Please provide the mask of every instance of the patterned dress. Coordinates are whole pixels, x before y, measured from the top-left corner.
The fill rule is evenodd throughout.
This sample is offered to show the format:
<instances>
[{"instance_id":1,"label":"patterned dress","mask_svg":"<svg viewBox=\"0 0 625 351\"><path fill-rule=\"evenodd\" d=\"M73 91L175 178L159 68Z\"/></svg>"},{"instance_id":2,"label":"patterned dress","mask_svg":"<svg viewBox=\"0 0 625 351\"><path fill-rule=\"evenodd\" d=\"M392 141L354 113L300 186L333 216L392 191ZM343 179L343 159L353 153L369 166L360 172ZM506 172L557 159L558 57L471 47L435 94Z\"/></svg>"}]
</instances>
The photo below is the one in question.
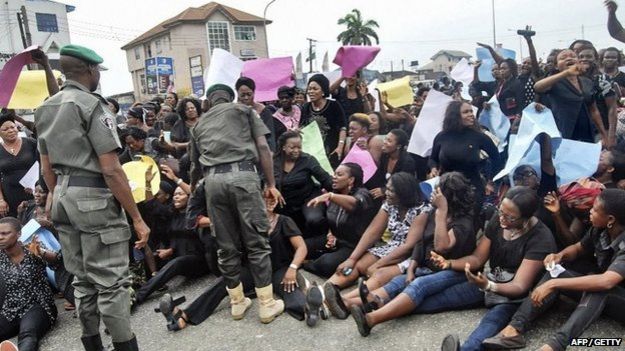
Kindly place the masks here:
<instances>
[{"instance_id":1,"label":"patterned dress","mask_svg":"<svg viewBox=\"0 0 625 351\"><path fill-rule=\"evenodd\" d=\"M420 214L430 212L433 208L428 204L422 204L408 209L404 217L400 219L399 206L390 205L386 202L383 202L382 208L389 216L387 228L391 235L391 240L385 245L371 248L367 251L378 258L385 257L396 248L405 243L410 227L414 219Z\"/></svg>"},{"instance_id":2,"label":"patterned dress","mask_svg":"<svg viewBox=\"0 0 625 351\"><path fill-rule=\"evenodd\" d=\"M25 253L22 261L19 265L15 265L4 251L0 251L0 279L3 279L6 289L6 294L3 301L0 301L0 315L10 322L18 318L22 318L35 304L40 306L45 310L51 325L56 320L57 312L54 302L52 292L46 278L45 271L45 262L40 258L35 256L23 247Z\"/></svg>"}]
</instances>

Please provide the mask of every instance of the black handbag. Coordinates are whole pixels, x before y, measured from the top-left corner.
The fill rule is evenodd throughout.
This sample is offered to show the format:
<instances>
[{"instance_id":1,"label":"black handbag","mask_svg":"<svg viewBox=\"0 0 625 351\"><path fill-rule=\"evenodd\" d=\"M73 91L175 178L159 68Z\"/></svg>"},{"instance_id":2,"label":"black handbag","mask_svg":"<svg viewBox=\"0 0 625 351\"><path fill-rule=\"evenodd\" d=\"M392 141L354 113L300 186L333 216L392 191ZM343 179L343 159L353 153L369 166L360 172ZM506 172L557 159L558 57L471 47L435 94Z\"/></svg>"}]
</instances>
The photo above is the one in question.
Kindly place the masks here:
<instances>
[{"instance_id":1,"label":"black handbag","mask_svg":"<svg viewBox=\"0 0 625 351\"><path fill-rule=\"evenodd\" d=\"M485 307L489 308L500 304L504 304L521 303L523 299L511 299L507 297L496 293L491 291L485 291L484 298ZM513 280L516 272L511 272L506 270L499 267L494 267L496 268L490 270L490 271L487 275L487 279L493 282L498 283L507 283Z\"/></svg>"}]
</instances>

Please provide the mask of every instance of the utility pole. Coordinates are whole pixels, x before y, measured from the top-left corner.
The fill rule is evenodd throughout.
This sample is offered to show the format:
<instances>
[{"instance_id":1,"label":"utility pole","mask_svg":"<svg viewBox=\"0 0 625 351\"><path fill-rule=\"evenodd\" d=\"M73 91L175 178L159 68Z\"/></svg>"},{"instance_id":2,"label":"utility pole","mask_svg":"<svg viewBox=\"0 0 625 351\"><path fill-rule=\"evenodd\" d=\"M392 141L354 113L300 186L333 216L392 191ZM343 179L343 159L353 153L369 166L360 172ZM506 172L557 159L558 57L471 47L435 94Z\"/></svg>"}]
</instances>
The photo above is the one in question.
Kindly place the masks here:
<instances>
[{"instance_id":1,"label":"utility pole","mask_svg":"<svg viewBox=\"0 0 625 351\"><path fill-rule=\"evenodd\" d=\"M493 48L496 48L497 43L496 38L496 31L495 12L495 0L492 0L492 16L493 34Z\"/></svg>"},{"instance_id":2,"label":"utility pole","mask_svg":"<svg viewBox=\"0 0 625 351\"><path fill-rule=\"evenodd\" d=\"M26 39L24 31L22 18L20 12L16 13L18 21L18 26L19 28L23 46L24 50L25 49L28 47L26 41Z\"/></svg>"},{"instance_id":3,"label":"utility pole","mask_svg":"<svg viewBox=\"0 0 625 351\"><path fill-rule=\"evenodd\" d=\"M584 28L585 30L583 23L581 26L581 35L582 39L585 39L585 32Z\"/></svg>"},{"instance_id":4,"label":"utility pole","mask_svg":"<svg viewBox=\"0 0 625 351\"><path fill-rule=\"evenodd\" d=\"M313 52L314 44L312 44L318 41L314 39L307 38L306 40L310 41L309 42L309 58L308 56L309 64L309 73L312 73L313 69Z\"/></svg>"},{"instance_id":5,"label":"utility pole","mask_svg":"<svg viewBox=\"0 0 625 351\"><path fill-rule=\"evenodd\" d=\"M25 6L21 6L21 17L25 35L25 39L27 46L24 48L31 46L32 44L32 37L30 31L28 20L27 12Z\"/></svg>"}]
</instances>

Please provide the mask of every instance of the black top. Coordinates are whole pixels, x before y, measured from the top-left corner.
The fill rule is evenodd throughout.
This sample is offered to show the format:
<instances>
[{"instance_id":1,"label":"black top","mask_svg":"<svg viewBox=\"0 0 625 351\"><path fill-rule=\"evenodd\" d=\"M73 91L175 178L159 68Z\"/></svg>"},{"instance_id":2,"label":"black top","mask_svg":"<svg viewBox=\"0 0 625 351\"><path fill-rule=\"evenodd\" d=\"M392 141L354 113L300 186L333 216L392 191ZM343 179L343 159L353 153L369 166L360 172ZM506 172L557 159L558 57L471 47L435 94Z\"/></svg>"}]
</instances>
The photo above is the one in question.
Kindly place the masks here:
<instances>
[{"instance_id":1,"label":"black top","mask_svg":"<svg viewBox=\"0 0 625 351\"><path fill-rule=\"evenodd\" d=\"M309 102L305 103L302 108L302 125L306 125L313 121L318 123L323 138L326 151L329 154L337 148L339 139L339 134L342 128L347 128L347 119L342 107L338 102L331 100L326 100L326 105L318 111L314 111L312 104Z\"/></svg>"},{"instance_id":2,"label":"black top","mask_svg":"<svg viewBox=\"0 0 625 351\"><path fill-rule=\"evenodd\" d=\"M579 91L566 79L558 80L545 94L548 96L554 118L563 138L589 142L594 142L594 129L591 123L589 110L587 105L591 104L594 100L596 94L595 89L595 84L589 78L583 77L577 77L583 91Z\"/></svg>"},{"instance_id":3,"label":"black top","mask_svg":"<svg viewBox=\"0 0 625 351\"><path fill-rule=\"evenodd\" d=\"M171 134L170 137L172 142L185 143L190 141L191 136L190 132L190 128L188 127L183 119L179 119L174 125L171 130Z\"/></svg>"},{"instance_id":4,"label":"black top","mask_svg":"<svg viewBox=\"0 0 625 351\"><path fill-rule=\"evenodd\" d=\"M452 249L443 255L447 259L457 259L472 254L475 249L476 245L474 226L474 221L472 215L467 215L456 218L453 218L448 225L448 229L453 229L456 242ZM435 220L436 211L432 211L429 215L427 224L423 234L423 239L415 245L412 255L412 259L418 262L419 266L434 266L429 264L430 252L434 250Z\"/></svg>"},{"instance_id":5,"label":"black top","mask_svg":"<svg viewBox=\"0 0 625 351\"><path fill-rule=\"evenodd\" d=\"M505 81L502 86L499 87L496 92L497 97L502 113L507 116L520 115L524 107L525 98L524 96L525 90L523 84L519 79L512 78Z\"/></svg>"},{"instance_id":6,"label":"black top","mask_svg":"<svg viewBox=\"0 0 625 351\"><path fill-rule=\"evenodd\" d=\"M269 133L265 135L269 146L272 152L276 152L276 142L273 113L274 114L276 110L269 106L267 106L260 112L260 117L263 122L269 131Z\"/></svg>"},{"instance_id":7,"label":"black top","mask_svg":"<svg viewBox=\"0 0 625 351\"><path fill-rule=\"evenodd\" d=\"M485 236L491 240L490 252L489 256L491 271L498 267L509 272L516 272L524 259L540 261L542 262L548 254L556 252L556 245L552 234L548 228L539 220L528 232L513 240L505 240L503 237L503 230L500 225L498 214L495 214L488 224L485 230Z\"/></svg>"},{"instance_id":8,"label":"black top","mask_svg":"<svg viewBox=\"0 0 625 351\"><path fill-rule=\"evenodd\" d=\"M369 192L366 188L361 187L349 194L357 199L357 206L353 211L348 212L338 205L332 202L328 206L326 213L330 229L332 233L337 239L337 247L342 247L355 248L362 235L375 215L375 209L373 199Z\"/></svg>"},{"instance_id":9,"label":"black top","mask_svg":"<svg viewBox=\"0 0 625 351\"><path fill-rule=\"evenodd\" d=\"M474 186L481 188L480 168L481 162L480 155L480 151L483 150L487 153L492 163L492 170L495 175L501 168L501 164L498 149L490 138L485 134L479 131L472 129L466 128L460 131L440 132L434 139L431 156L431 160L435 165L440 167L440 175L452 171L459 171L469 179ZM490 174L487 178L491 178Z\"/></svg>"},{"instance_id":10,"label":"black top","mask_svg":"<svg viewBox=\"0 0 625 351\"><path fill-rule=\"evenodd\" d=\"M39 154L37 150L37 143L34 139L28 138L22 138L22 145L17 155L13 155L0 146L0 184L4 198L9 206L9 211L7 216L16 217L18 204L31 198L33 197L26 193L23 186L19 182L32 166L35 162L39 160Z\"/></svg>"},{"instance_id":11,"label":"black top","mask_svg":"<svg viewBox=\"0 0 625 351\"><path fill-rule=\"evenodd\" d=\"M356 89L357 97L354 99L350 99L348 96L347 88L343 87L338 87L336 96L333 93L333 98L340 104L344 111L346 117L349 118L352 114L357 113L364 113L363 98L358 89Z\"/></svg>"},{"instance_id":12,"label":"black top","mask_svg":"<svg viewBox=\"0 0 625 351\"><path fill-rule=\"evenodd\" d=\"M305 153L301 153L300 157L296 160L293 168L289 173L283 171L283 161L282 152L274 160L274 175L276 186L280 191L286 202L285 210L286 208L288 213L299 211L312 196L319 194L319 187L315 184L311 178L314 178L322 187L328 191L332 191L332 178L320 165L314 156Z\"/></svg>"},{"instance_id":13,"label":"black top","mask_svg":"<svg viewBox=\"0 0 625 351\"><path fill-rule=\"evenodd\" d=\"M612 241L606 230L602 230L595 228L591 228L581 240L580 243L585 253L594 255L599 271L595 273L603 273L608 270L615 272L625 279L625 231ZM620 287L625 287L625 280L620 283Z\"/></svg>"},{"instance_id":14,"label":"black top","mask_svg":"<svg viewBox=\"0 0 625 351\"><path fill-rule=\"evenodd\" d=\"M52 292L46 278L46 266L44 262L41 258L35 256L22 246L24 253L24 259L17 266L12 262L4 250L0 250L0 298L4 293L4 299L0 299L0 318L4 318L9 322L13 321L17 318L22 318L33 306L38 305L44 309L50 323L53 324L57 316L57 310L54 303Z\"/></svg>"},{"instance_id":15,"label":"black top","mask_svg":"<svg viewBox=\"0 0 625 351\"><path fill-rule=\"evenodd\" d=\"M173 257L178 257L188 255L196 255L200 256L204 255L203 246L196 229L187 229L186 212L174 209L172 204L168 206L160 203L154 198L144 204L144 208L149 215L154 218L158 217L159 222L165 224L161 232L163 236L163 247L172 248L174 252Z\"/></svg>"},{"instance_id":16,"label":"black top","mask_svg":"<svg viewBox=\"0 0 625 351\"><path fill-rule=\"evenodd\" d=\"M373 176L365 183L365 187L369 189L380 188L385 189L386 183L392 174L400 172L406 172L416 177L417 175L416 164L413 158L406 151L402 151L392 173L387 173L388 167L389 155L382 153L380 160L380 164Z\"/></svg>"},{"instance_id":17,"label":"black top","mask_svg":"<svg viewBox=\"0 0 625 351\"><path fill-rule=\"evenodd\" d=\"M271 260L273 272L285 267L289 266L293 259L295 251L290 241L290 237L302 236L301 232L295 223L289 216L279 215L276 225L269 237L269 241L271 248Z\"/></svg>"}]
</instances>

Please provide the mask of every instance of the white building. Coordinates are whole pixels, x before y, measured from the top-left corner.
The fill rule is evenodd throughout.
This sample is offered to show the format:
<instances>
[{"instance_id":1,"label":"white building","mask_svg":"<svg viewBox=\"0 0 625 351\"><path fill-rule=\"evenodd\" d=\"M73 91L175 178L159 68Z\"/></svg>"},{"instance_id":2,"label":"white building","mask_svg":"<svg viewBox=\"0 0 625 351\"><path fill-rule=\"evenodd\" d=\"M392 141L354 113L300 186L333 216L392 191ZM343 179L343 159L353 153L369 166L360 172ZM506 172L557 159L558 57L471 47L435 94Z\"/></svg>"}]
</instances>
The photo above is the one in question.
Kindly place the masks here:
<instances>
[{"instance_id":1,"label":"white building","mask_svg":"<svg viewBox=\"0 0 625 351\"><path fill-rule=\"evenodd\" d=\"M24 49L18 16L21 11L21 6L25 7L28 27L31 37L32 45L41 46L48 55L53 68L58 68L59 51L61 47L70 43L70 37L67 13L74 11L75 7L50 0L5 0L0 3L0 70L10 58Z\"/></svg>"}]
</instances>

